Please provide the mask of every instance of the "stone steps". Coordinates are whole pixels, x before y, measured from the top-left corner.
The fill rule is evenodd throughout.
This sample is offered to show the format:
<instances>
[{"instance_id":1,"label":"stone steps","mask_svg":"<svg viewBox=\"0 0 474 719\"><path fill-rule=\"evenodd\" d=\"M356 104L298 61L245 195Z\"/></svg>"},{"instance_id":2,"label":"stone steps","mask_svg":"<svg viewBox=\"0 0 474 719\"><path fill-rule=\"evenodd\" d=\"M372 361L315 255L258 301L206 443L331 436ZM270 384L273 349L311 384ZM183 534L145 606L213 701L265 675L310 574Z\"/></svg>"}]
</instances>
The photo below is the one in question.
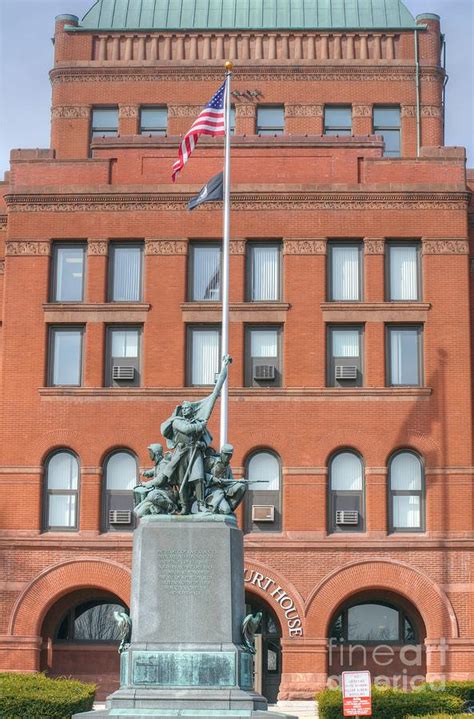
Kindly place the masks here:
<instances>
[{"instance_id":1,"label":"stone steps","mask_svg":"<svg viewBox=\"0 0 474 719\"><path fill-rule=\"evenodd\" d=\"M269 711L280 712L283 714L293 715L299 719L317 719L318 716L316 702L314 701L280 701L276 704L268 707Z\"/></svg>"}]
</instances>

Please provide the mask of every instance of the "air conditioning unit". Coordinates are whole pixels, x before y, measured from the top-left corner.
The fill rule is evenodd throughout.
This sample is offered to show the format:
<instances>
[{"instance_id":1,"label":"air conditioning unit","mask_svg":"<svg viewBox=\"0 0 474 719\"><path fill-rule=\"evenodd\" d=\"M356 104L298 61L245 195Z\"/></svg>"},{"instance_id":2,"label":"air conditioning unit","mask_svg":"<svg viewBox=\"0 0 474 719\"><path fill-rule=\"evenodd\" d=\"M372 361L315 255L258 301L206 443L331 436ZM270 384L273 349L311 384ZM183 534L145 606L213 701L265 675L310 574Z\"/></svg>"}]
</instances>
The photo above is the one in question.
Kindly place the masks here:
<instances>
[{"instance_id":1,"label":"air conditioning unit","mask_svg":"<svg viewBox=\"0 0 474 719\"><path fill-rule=\"evenodd\" d=\"M132 514L130 510L109 510L109 524L132 524Z\"/></svg>"},{"instance_id":2,"label":"air conditioning unit","mask_svg":"<svg viewBox=\"0 0 474 719\"><path fill-rule=\"evenodd\" d=\"M272 505L252 505L252 522L275 522L275 507Z\"/></svg>"},{"instance_id":3,"label":"air conditioning unit","mask_svg":"<svg viewBox=\"0 0 474 719\"><path fill-rule=\"evenodd\" d=\"M260 380L258 381L266 380L270 381L275 380L276 374L276 370L274 365L265 365L254 365L254 380Z\"/></svg>"},{"instance_id":4,"label":"air conditioning unit","mask_svg":"<svg viewBox=\"0 0 474 719\"><path fill-rule=\"evenodd\" d=\"M357 380L357 374L358 370L357 366L341 365L336 365L335 370L335 376L336 380Z\"/></svg>"},{"instance_id":5,"label":"air conditioning unit","mask_svg":"<svg viewBox=\"0 0 474 719\"><path fill-rule=\"evenodd\" d=\"M358 525L359 521L359 515L358 511L338 510L336 513L336 525Z\"/></svg>"},{"instance_id":6,"label":"air conditioning unit","mask_svg":"<svg viewBox=\"0 0 474 719\"><path fill-rule=\"evenodd\" d=\"M113 367L112 376L114 381L133 381L135 377L135 368L132 366L120 366L114 365Z\"/></svg>"}]
</instances>

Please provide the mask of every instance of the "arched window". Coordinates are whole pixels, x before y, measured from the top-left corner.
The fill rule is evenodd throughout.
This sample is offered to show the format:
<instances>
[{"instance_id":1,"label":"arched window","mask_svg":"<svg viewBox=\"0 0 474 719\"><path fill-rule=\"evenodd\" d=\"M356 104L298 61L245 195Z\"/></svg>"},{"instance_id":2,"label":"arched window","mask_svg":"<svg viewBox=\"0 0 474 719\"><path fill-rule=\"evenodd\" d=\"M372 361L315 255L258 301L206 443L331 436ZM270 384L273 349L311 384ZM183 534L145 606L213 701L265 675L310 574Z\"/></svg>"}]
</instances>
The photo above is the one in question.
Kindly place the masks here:
<instances>
[{"instance_id":1,"label":"arched window","mask_svg":"<svg viewBox=\"0 0 474 719\"><path fill-rule=\"evenodd\" d=\"M282 524L281 513L281 468L279 458L272 452L266 450L257 452L251 455L247 463L246 472L246 479L257 483L249 485L246 503L246 531L251 532L274 531L281 531Z\"/></svg>"},{"instance_id":2,"label":"arched window","mask_svg":"<svg viewBox=\"0 0 474 719\"><path fill-rule=\"evenodd\" d=\"M330 639L343 643L351 643L378 642L400 644L414 644L417 640L415 626L404 610L387 603L379 601L356 603L347 607L336 616L332 623L330 633Z\"/></svg>"},{"instance_id":3,"label":"arched window","mask_svg":"<svg viewBox=\"0 0 474 719\"><path fill-rule=\"evenodd\" d=\"M63 618L57 630L55 637L56 641L85 642L115 642L121 639L119 627L114 617L114 612L125 612L125 607L120 604L111 603L106 601L88 601L71 608Z\"/></svg>"},{"instance_id":4,"label":"arched window","mask_svg":"<svg viewBox=\"0 0 474 719\"><path fill-rule=\"evenodd\" d=\"M345 450L333 455L329 465L329 515L328 528L329 532L363 531L365 523L364 480L364 470L361 458L353 451Z\"/></svg>"},{"instance_id":5,"label":"arched window","mask_svg":"<svg viewBox=\"0 0 474 719\"><path fill-rule=\"evenodd\" d=\"M389 519L390 531L394 532L403 531L407 532L424 531L424 517L425 511L423 466L420 457L412 451L401 451L393 455L389 463Z\"/></svg>"},{"instance_id":6,"label":"arched window","mask_svg":"<svg viewBox=\"0 0 474 719\"><path fill-rule=\"evenodd\" d=\"M121 450L109 455L105 463L105 478L104 527L105 531L128 531L134 529L133 500L133 488L138 484L138 469L136 456L127 451Z\"/></svg>"},{"instance_id":7,"label":"arched window","mask_svg":"<svg viewBox=\"0 0 474 719\"><path fill-rule=\"evenodd\" d=\"M45 529L57 531L78 529L78 499L79 477L79 463L77 458L71 451L63 450L54 453L46 460L45 471L46 501L44 525Z\"/></svg>"}]
</instances>

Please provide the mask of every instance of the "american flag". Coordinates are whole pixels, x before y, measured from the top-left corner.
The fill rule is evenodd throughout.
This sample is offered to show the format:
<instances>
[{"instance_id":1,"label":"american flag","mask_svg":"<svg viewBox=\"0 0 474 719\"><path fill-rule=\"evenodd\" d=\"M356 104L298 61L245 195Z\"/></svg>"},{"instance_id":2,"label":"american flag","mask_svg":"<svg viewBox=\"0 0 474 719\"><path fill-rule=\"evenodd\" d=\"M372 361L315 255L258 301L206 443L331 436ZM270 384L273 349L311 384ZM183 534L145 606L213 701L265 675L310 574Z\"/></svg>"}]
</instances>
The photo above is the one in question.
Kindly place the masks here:
<instances>
[{"instance_id":1,"label":"american flag","mask_svg":"<svg viewBox=\"0 0 474 719\"><path fill-rule=\"evenodd\" d=\"M173 164L172 173L172 180L175 181L178 174L187 162L193 151L201 134L213 136L225 135L225 100L226 80L217 91L196 119L183 139L178 152L178 160Z\"/></svg>"}]
</instances>

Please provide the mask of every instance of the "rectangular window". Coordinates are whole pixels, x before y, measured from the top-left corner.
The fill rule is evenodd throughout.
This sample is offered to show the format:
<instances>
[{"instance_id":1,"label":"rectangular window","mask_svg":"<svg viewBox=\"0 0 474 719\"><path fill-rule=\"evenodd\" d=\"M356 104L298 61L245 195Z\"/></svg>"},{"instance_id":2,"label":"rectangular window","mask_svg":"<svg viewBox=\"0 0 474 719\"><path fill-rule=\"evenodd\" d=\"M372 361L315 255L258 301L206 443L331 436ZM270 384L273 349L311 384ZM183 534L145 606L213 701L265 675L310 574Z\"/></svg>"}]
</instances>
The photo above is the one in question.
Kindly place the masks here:
<instances>
[{"instance_id":1,"label":"rectangular window","mask_svg":"<svg viewBox=\"0 0 474 719\"><path fill-rule=\"evenodd\" d=\"M272 327L266 326L253 326L247 328L246 346L246 386L264 387L281 386L281 328L277 326Z\"/></svg>"},{"instance_id":2,"label":"rectangular window","mask_svg":"<svg viewBox=\"0 0 474 719\"><path fill-rule=\"evenodd\" d=\"M82 302L84 298L84 273L85 267L86 247L85 243L81 244L57 244L53 245L52 266L51 302Z\"/></svg>"},{"instance_id":3,"label":"rectangular window","mask_svg":"<svg viewBox=\"0 0 474 719\"><path fill-rule=\"evenodd\" d=\"M220 244L214 243L196 244L191 245L190 249L189 260L190 265L188 274L190 282L189 291L189 296L191 301L212 301L217 302L221 300L220 286L222 253Z\"/></svg>"},{"instance_id":4,"label":"rectangular window","mask_svg":"<svg viewBox=\"0 0 474 719\"><path fill-rule=\"evenodd\" d=\"M123 326L119 327L109 327L107 330L107 354L106 369L107 373L106 382L106 386L116 387L139 386L141 377L140 358L141 332L141 327Z\"/></svg>"},{"instance_id":5,"label":"rectangular window","mask_svg":"<svg viewBox=\"0 0 474 719\"><path fill-rule=\"evenodd\" d=\"M329 351L328 362L328 386L345 388L363 385L362 339L363 328L360 326L333 326L328 328L328 347Z\"/></svg>"},{"instance_id":6,"label":"rectangular window","mask_svg":"<svg viewBox=\"0 0 474 719\"><path fill-rule=\"evenodd\" d=\"M82 383L82 359L83 327L71 327L63 326L61 327L51 327L49 338L49 371L48 373L50 386L80 386Z\"/></svg>"},{"instance_id":7,"label":"rectangular window","mask_svg":"<svg viewBox=\"0 0 474 719\"><path fill-rule=\"evenodd\" d=\"M352 106L326 106L324 112L324 134L329 135L350 136L352 133Z\"/></svg>"},{"instance_id":8,"label":"rectangular window","mask_svg":"<svg viewBox=\"0 0 474 719\"><path fill-rule=\"evenodd\" d=\"M328 279L329 301L361 301L362 297L362 243L335 242L329 244L328 263L329 275Z\"/></svg>"},{"instance_id":9,"label":"rectangular window","mask_svg":"<svg viewBox=\"0 0 474 719\"><path fill-rule=\"evenodd\" d=\"M109 297L109 301L118 302L138 302L142 300L142 280L143 258L143 244L136 242L134 243L113 243L110 247Z\"/></svg>"},{"instance_id":10,"label":"rectangular window","mask_svg":"<svg viewBox=\"0 0 474 719\"><path fill-rule=\"evenodd\" d=\"M422 366L421 362L422 352L422 328L418 326L390 326L387 328L388 336L388 384L391 386L420 386L422 383Z\"/></svg>"},{"instance_id":11,"label":"rectangular window","mask_svg":"<svg viewBox=\"0 0 474 719\"><path fill-rule=\"evenodd\" d=\"M91 128L91 137L94 138L98 137L117 136L118 134L118 107L96 107L92 109Z\"/></svg>"},{"instance_id":12,"label":"rectangular window","mask_svg":"<svg viewBox=\"0 0 474 719\"><path fill-rule=\"evenodd\" d=\"M284 132L284 106L259 106L257 109L257 134L261 136L270 135L282 135Z\"/></svg>"},{"instance_id":13,"label":"rectangular window","mask_svg":"<svg viewBox=\"0 0 474 719\"><path fill-rule=\"evenodd\" d=\"M263 242L261 243L247 243L247 296L249 301L254 302L264 302L279 301L281 298L281 243L276 243Z\"/></svg>"},{"instance_id":14,"label":"rectangular window","mask_svg":"<svg viewBox=\"0 0 474 719\"><path fill-rule=\"evenodd\" d=\"M140 112L140 134L156 136L165 136L167 132L167 107L151 106L146 107L141 107Z\"/></svg>"},{"instance_id":15,"label":"rectangular window","mask_svg":"<svg viewBox=\"0 0 474 719\"><path fill-rule=\"evenodd\" d=\"M214 326L188 327L188 373L187 381L189 385L214 385L216 376L220 368L220 329Z\"/></svg>"},{"instance_id":16,"label":"rectangular window","mask_svg":"<svg viewBox=\"0 0 474 719\"><path fill-rule=\"evenodd\" d=\"M420 297L420 248L418 243L398 243L392 242L387 245L387 257L388 301L418 301Z\"/></svg>"},{"instance_id":17,"label":"rectangular window","mask_svg":"<svg viewBox=\"0 0 474 719\"><path fill-rule=\"evenodd\" d=\"M230 134L233 135L235 134L236 111L234 105L231 105L230 112Z\"/></svg>"},{"instance_id":18,"label":"rectangular window","mask_svg":"<svg viewBox=\"0 0 474 719\"><path fill-rule=\"evenodd\" d=\"M375 135L382 135L385 142L384 156L393 157L400 157L401 148L400 135L400 107L377 107L375 106L373 110L373 131Z\"/></svg>"}]
</instances>

